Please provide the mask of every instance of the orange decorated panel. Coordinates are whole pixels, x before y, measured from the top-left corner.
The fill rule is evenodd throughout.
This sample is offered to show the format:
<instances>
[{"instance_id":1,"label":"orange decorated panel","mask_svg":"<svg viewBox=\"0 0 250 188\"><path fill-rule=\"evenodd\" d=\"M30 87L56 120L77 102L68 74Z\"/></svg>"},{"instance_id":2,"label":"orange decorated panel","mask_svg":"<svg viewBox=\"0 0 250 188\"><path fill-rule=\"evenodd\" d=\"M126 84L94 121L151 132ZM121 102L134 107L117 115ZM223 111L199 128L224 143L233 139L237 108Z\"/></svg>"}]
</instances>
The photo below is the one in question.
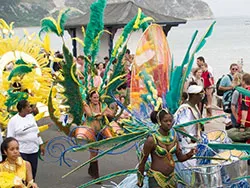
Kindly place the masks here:
<instances>
[{"instance_id":1,"label":"orange decorated panel","mask_svg":"<svg viewBox=\"0 0 250 188\"><path fill-rule=\"evenodd\" d=\"M147 91L142 78L138 75L144 70L150 75L151 75L156 86L157 91L159 97L166 93L169 87L169 72L171 61L171 56L169 47L164 33L161 26L156 24L151 24L143 34L137 46L132 72L131 81L130 97L131 105L133 109L139 109L140 103L143 101L139 98L141 94L146 94Z\"/></svg>"}]
</instances>

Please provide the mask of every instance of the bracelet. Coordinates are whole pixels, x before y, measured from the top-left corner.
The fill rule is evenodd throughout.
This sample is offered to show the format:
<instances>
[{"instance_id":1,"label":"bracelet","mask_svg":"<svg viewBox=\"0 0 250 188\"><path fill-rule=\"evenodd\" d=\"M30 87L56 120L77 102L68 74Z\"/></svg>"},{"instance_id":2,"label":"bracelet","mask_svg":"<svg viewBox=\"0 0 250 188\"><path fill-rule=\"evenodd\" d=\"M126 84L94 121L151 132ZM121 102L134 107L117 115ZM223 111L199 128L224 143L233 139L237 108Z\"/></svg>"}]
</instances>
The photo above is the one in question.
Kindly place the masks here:
<instances>
[{"instance_id":1,"label":"bracelet","mask_svg":"<svg viewBox=\"0 0 250 188\"><path fill-rule=\"evenodd\" d=\"M138 169L137 171L138 185L140 187L144 186L143 185L144 176L143 175Z\"/></svg>"}]
</instances>

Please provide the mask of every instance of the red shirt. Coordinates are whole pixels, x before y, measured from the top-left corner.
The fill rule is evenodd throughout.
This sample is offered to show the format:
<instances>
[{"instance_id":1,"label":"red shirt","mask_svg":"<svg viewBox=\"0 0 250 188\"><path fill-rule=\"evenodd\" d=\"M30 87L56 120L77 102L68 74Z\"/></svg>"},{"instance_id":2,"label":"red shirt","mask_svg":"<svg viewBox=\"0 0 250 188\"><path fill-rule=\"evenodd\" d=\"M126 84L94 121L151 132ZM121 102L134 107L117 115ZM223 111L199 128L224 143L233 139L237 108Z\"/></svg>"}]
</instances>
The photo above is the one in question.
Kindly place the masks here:
<instances>
[{"instance_id":1,"label":"red shirt","mask_svg":"<svg viewBox=\"0 0 250 188\"><path fill-rule=\"evenodd\" d=\"M214 81L211 82L210 83L211 77L213 81L213 77L211 73L207 70L208 71L202 72L202 77L204 81L204 88L207 88L213 85L213 83L212 82Z\"/></svg>"},{"instance_id":2,"label":"red shirt","mask_svg":"<svg viewBox=\"0 0 250 188\"><path fill-rule=\"evenodd\" d=\"M237 123L241 124L242 115L242 111L248 111L247 118L246 117L245 127L250 127L250 97L245 96L241 94L240 94L238 102L238 116ZM250 91L250 86L246 86L248 87L244 88Z\"/></svg>"}]
</instances>

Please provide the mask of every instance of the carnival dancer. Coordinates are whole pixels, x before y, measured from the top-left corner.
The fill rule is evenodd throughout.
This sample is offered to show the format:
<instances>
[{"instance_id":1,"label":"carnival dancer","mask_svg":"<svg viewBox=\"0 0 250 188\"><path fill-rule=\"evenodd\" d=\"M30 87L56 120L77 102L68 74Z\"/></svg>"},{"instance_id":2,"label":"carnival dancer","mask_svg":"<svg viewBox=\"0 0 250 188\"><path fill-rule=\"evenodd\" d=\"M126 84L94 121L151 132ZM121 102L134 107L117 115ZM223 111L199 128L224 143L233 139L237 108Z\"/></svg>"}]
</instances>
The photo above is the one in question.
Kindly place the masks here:
<instances>
[{"instance_id":1,"label":"carnival dancer","mask_svg":"<svg viewBox=\"0 0 250 188\"><path fill-rule=\"evenodd\" d=\"M9 137L5 139L1 145L2 156L3 160L0 164L0 179L5 178L1 180L1 185L0 187L19 187L36 188L38 187L36 183L35 184L32 176L32 172L31 165L28 161L23 160L20 156L19 149L19 145L18 141L14 138L13 137ZM8 178L11 177L13 178ZM9 180L11 181L6 181Z\"/></svg>"},{"instance_id":2,"label":"carnival dancer","mask_svg":"<svg viewBox=\"0 0 250 188\"><path fill-rule=\"evenodd\" d=\"M88 105L84 100L83 103L83 112L84 110L86 116L86 120L85 124L92 130L92 132L96 138L97 141L101 139L106 137L107 138L112 136L111 132L107 126L105 126L105 117L107 121L107 117L111 118L115 116L116 112L114 109L114 111L109 108L108 107L106 103L100 101L99 95L97 90L95 88L91 90L90 89L89 95L87 99L88 101ZM94 161L92 162L91 162L89 167L88 172L91 177L95 179L99 177L98 162L99 161ZM91 159L98 155L98 149L90 148L91 149L90 154L90 159Z\"/></svg>"},{"instance_id":3,"label":"carnival dancer","mask_svg":"<svg viewBox=\"0 0 250 188\"><path fill-rule=\"evenodd\" d=\"M150 136L149 136L144 144L141 161L140 161L137 174L138 176L138 181L137 185L142 188L143 182L145 166L148 156L151 155L152 159L150 168L147 173L149 177L149 187L151 188L158 187L162 187L166 188L175 187L177 183L177 178L174 171L175 167L175 163L174 160L173 155L176 154L178 160L181 162L185 161L191 158L196 152L195 148L191 149L188 153L182 154L177 137L176 133L174 129L172 129L173 121L173 116L165 109L158 111L153 111L151 114L151 121L154 123L159 125L159 129L154 133Z\"/></svg>"}]
</instances>

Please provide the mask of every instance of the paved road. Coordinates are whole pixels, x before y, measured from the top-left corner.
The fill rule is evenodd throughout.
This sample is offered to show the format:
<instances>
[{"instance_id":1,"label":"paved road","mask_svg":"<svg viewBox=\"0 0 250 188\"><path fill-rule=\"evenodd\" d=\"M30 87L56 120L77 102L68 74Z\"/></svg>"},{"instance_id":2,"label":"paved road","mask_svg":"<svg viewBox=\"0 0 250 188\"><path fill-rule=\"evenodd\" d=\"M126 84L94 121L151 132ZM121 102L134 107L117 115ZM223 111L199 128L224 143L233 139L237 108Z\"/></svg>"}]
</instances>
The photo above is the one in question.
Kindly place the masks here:
<instances>
[{"instance_id":1,"label":"paved road","mask_svg":"<svg viewBox=\"0 0 250 188\"><path fill-rule=\"evenodd\" d=\"M38 173L36 181L40 188L74 188L82 184L91 180L91 179L87 173L87 166L82 168L76 172L63 179L61 177L72 169L88 159L89 154L86 150L85 152L81 152L71 153L68 156L78 161L77 163L72 163L72 167L67 167L65 164L61 166L57 164L46 161L45 162L39 161ZM120 155L112 156L106 156L99 160L100 171L100 175L104 175L107 174L124 169L134 168L137 162L136 155L134 149L133 149L128 152L124 154ZM223 118L212 121L205 126L205 131L208 131L216 129L224 129L225 125L223 123L224 119ZM48 140L53 138L56 136L64 135L59 132L55 126L53 126L47 131L42 134L44 140ZM125 177L119 177L111 180L118 183ZM100 185L95 185L90 187L96 188L101 187ZM110 184L110 182L106 182L103 184ZM43 123L47 123L44 120Z\"/></svg>"},{"instance_id":2,"label":"paved road","mask_svg":"<svg viewBox=\"0 0 250 188\"><path fill-rule=\"evenodd\" d=\"M88 159L89 155L87 151L82 152L70 153L68 156L78 161L77 163L72 162L72 167L67 167L65 164L61 166L57 163L48 162L52 159L46 157L47 159L45 162L39 161L38 171L36 181L40 188L74 188L82 184L91 180L90 176L87 173L88 166L82 168L76 172L63 179L61 177L72 169ZM134 148L124 154L114 156L110 155L106 156L99 160L100 175L103 175L117 171L125 169L134 168L137 162L136 154L135 154ZM59 132L55 126L51 126L50 129L42 133L43 140L48 140L53 138L56 136L64 135ZM124 178L122 177L112 179L112 181L119 182ZM99 185L94 185L93 188L102 187ZM103 184L110 184L110 182L106 182ZM44 120L43 123L47 123Z\"/></svg>"}]
</instances>

